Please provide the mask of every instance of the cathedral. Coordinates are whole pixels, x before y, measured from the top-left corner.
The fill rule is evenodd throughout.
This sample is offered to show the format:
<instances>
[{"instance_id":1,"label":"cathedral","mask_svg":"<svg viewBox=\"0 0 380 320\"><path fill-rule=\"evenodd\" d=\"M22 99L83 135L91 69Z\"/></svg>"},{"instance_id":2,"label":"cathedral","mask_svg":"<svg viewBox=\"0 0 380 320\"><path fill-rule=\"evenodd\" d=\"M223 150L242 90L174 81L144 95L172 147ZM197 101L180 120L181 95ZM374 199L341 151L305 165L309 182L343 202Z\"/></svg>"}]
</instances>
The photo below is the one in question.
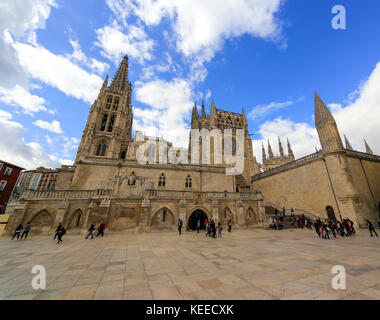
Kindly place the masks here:
<instances>
[{"instance_id":1,"label":"cathedral","mask_svg":"<svg viewBox=\"0 0 380 320\"><path fill-rule=\"evenodd\" d=\"M229 221L237 228L260 228L267 227L270 209L284 210L321 218L341 219L347 217L359 225L365 225L366 219L378 222L380 212L380 156L374 155L366 141L366 153L353 150L346 137L344 146L334 118L319 96L315 93L315 121L322 149L303 158L296 159L288 139L286 155L279 137L279 156L275 156L268 140L268 157L263 146L263 164L258 163L253 153L252 144L244 111L240 114L218 109L213 100L208 116L203 101L200 114L195 103L192 113L188 150L177 148L164 139L148 137L137 130L133 136L132 86L128 79L128 59L126 55L111 82L106 78L95 101L91 106L74 164L70 166L62 166L53 191L38 191L28 190L13 199L6 207L10 217L5 233L10 234L19 223L31 222L33 233L51 234L58 223L62 222L70 234L84 233L92 223L97 225L104 222L110 231L151 232L162 230L174 230L180 218L185 229L194 230L199 220L203 229L204 221L212 219L223 224ZM241 153L241 170L231 170L238 162Z\"/></svg>"},{"instance_id":2,"label":"cathedral","mask_svg":"<svg viewBox=\"0 0 380 320\"><path fill-rule=\"evenodd\" d=\"M16 224L31 221L35 232L50 233L59 222L63 223L71 234L84 232L91 223L98 224L104 222L110 230L135 230L139 232L174 229L181 218L184 228L190 230L195 228L199 219L203 229L205 219L213 219L224 224L231 220L233 225L244 227L260 227L262 223L261 204L263 199L261 193L251 188L251 176L260 172L260 168L253 154L252 144L244 111L240 114L218 109L213 100L210 115L206 114L203 102L200 115L195 104L192 114L191 129L188 150L175 148L172 144L161 138L151 138L138 131L132 136L133 119L132 98L132 86L128 79L128 58L126 55L110 84L106 78L94 103L92 104L73 166L62 166L55 187L55 191L43 192L28 190L8 204L8 213L12 214L6 230L12 230ZM200 136L198 143L201 162L187 161L193 151L191 142L193 133L204 129L220 133L221 138L228 129L231 133L230 142L232 153L236 152L237 131L242 132L243 160L243 170L237 174L226 174L226 169L231 165L223 161L216 161L218 149L214 147L218 139L212 133L208 140ZM203 163L207 142L211 151L209 162ZM179 155L183 162L167 161L170 154ZM228 144L228 139L222 138L221 145ZM138 160L145 157L145 163ZM221 155L225 159L223 151Z\"/></svg>"}]
</instances>

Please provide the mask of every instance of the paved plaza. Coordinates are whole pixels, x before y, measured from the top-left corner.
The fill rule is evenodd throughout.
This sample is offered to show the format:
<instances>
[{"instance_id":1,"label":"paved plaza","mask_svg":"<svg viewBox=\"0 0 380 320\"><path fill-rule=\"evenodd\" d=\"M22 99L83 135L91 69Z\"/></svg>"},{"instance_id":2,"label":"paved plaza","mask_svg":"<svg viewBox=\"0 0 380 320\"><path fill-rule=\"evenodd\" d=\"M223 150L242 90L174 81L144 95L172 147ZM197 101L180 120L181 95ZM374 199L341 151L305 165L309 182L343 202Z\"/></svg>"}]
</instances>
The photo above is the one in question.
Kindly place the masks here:
<instances>
[{"instance_id":1,"label":"paved plaza","mask_svg":"<svg viewBox=\"0 0 380 320\"><path fill-rule=\"evenodd\" d=\"M271 231L259 229L255 230L233 230L232 234L224 233L224 239L210 239L201 234L186 232L180 237L174 232L142 234L128 232L108 234L103 238L88 240L78 235L66 235L61 246L47 236L32 237L25 241L12 241L8 238L0 237L0 299L222 299L380 299L380 239L370 237L366 230L360 230L355 237L332 240L320 240L312 230L298 230ZM347 271L347 289L338 291L331 288L332 275L331 270L334 265L343 265ZM35 291L30 284L34 275L31 271L34 265L44 265L47 275L47 289Z\"/></svg>"}]
</instances>

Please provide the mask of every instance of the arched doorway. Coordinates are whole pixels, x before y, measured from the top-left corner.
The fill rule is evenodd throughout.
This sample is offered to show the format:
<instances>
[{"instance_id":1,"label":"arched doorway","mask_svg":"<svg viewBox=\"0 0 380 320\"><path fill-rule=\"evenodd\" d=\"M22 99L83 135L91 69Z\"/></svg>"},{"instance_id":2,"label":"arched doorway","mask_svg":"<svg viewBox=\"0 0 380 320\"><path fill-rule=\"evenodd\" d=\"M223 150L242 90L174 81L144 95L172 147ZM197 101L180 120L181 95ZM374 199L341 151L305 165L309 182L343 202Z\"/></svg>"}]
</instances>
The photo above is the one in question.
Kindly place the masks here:
<instances>
[{"instance_id":1,"label":"arched doorway","mask_svg":"<svg viewBox=\"0 0 380 320\"><path fill-rule=\"evenodd\" d=\"M152 228L163 229L171 229L175 224L175 219L173 214L171 210L165 207L166 208L161 208L153 217L151 221L151 226Z\"/></svg>"},{"instance_id":2,"label":"arched doorway","mask_svg":"<svg viewBox=\"0 0 380 320\"><path fill-rule=\"evenodd\" d=\"M79 209L72 214L68 227L69 229L80 228L82 223L83 218L82 220L83 215L81 210Z\"/></svg>"},{"instance_id":3,"label":"arched doorway","mask_svg":"<svg viewBox=\"0 0 380 320\"><path fill-rule=\"evenodd\" d=\"M196 209L190 216L188 222L188 229L192 230L196 230L198 221L200 221L200 228L201 230L205 230L206 228L205 224L205 220L208 219L207 215L203 210L199 209Z\"/></svg>"},{"instance_id":4,"label":"arched doorway","mask_svg":"<svg viewBox=\"0 0 380 320\"><path fill-rule=\"evenodd\" d=\"M246 218L246 225L248 226L256 224L258 222L257 219L256 215L254 211L250 206L248 210L247 209Z\"/></svg>"},{"instance_id":5,"label":"arched doorway","mask_svg":"<svg viewBox=\"0 0 380 320\"><path fill-rule=\"evenodd\" d=\"M332 220L336 220L336 216L335 215L334 210L331 206L327 206L326 209L327 214L328 218L328 219Z\"/></svg>"},{"instance_id":6,"label":"arched doorway","mask_svg":"<svg viewBox=\"0 0 380 320\"><path fill-rule=\"evenodd\" d=\"M52 217L50 213L46 210L43 210L39 212L32 218L31 222L33 227L41 228L46 227L51 227L52 223Z\"/></svg>"}]
</instances>

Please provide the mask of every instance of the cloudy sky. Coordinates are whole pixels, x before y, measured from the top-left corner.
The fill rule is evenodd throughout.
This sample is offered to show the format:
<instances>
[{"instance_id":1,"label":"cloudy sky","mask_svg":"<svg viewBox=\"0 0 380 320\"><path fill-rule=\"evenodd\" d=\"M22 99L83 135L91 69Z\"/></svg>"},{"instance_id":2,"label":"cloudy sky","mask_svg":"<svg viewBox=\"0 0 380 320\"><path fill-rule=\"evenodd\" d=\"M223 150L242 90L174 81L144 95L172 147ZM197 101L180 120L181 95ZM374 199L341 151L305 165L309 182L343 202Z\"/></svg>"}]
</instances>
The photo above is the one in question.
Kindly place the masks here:
<instances>
[{"instance_id":1,"label":"cloudy sky","mask_svg":"<svg viewBox=\"0 0 380 320\"><path fill-rule=\"evenodd\" d=\"M340 0L347 10L347 30L333 30L331 23L333 18L332 9L337 1L254 0L0 0L0 159L18 164L26 168L34 168L38 166L58 167L62 164L71 164L75 156L89 110L106 75L113 76L123 56L128 53L130 64L130 80L133 84L134 128L150 135L161 136L179 146L187 146L189 122L194 101L200 105L203 98L208 112L213 97L218 108L240 113L243 107L247 116L257 158L261 162L261 141L270 139L275 153L278 153L277 136L290 139L297 158L312 153L319 144L313 120L314 109L313 98L315 89L335 115L341 134L347 136L354 148L364 152L364 137L376 153L380 155L380 41L379 1Z\"/></svg>"}]
</instances>

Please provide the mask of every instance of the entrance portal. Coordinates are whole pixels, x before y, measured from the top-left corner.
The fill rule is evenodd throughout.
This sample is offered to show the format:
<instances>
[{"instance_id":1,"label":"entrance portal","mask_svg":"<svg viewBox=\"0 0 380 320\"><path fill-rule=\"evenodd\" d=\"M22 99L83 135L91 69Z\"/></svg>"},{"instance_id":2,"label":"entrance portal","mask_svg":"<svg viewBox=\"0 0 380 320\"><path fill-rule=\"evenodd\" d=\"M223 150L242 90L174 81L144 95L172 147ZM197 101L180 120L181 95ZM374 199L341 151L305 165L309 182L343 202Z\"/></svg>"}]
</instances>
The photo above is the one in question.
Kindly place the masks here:
<instances>
[{"instance_id":1,"label":"entrance portal","mask_svg":"<svg viewBox=\"0 0 380 320\"><path fill-rule=\"evenodd\" d=\"M203 211L199 209L198 209L191 214L188 221L188 228L191 230L196 230L198 221L200 221L200 228L201 230L205 230L206 228L205 224L205 220L208 219L206 213Z\"/></svg>"},{"instance_id":2,"label":"entrance portal","mask_svg":"<svg viewBox=\"0 0 380 320\"><path fill-rule=\"evenodd\" d=\"M327 214L329 219L332 220L336 220L336 216L335 215L334 210L331 206L327 206L326 209Z\"/></svg>"}]
</instances>

